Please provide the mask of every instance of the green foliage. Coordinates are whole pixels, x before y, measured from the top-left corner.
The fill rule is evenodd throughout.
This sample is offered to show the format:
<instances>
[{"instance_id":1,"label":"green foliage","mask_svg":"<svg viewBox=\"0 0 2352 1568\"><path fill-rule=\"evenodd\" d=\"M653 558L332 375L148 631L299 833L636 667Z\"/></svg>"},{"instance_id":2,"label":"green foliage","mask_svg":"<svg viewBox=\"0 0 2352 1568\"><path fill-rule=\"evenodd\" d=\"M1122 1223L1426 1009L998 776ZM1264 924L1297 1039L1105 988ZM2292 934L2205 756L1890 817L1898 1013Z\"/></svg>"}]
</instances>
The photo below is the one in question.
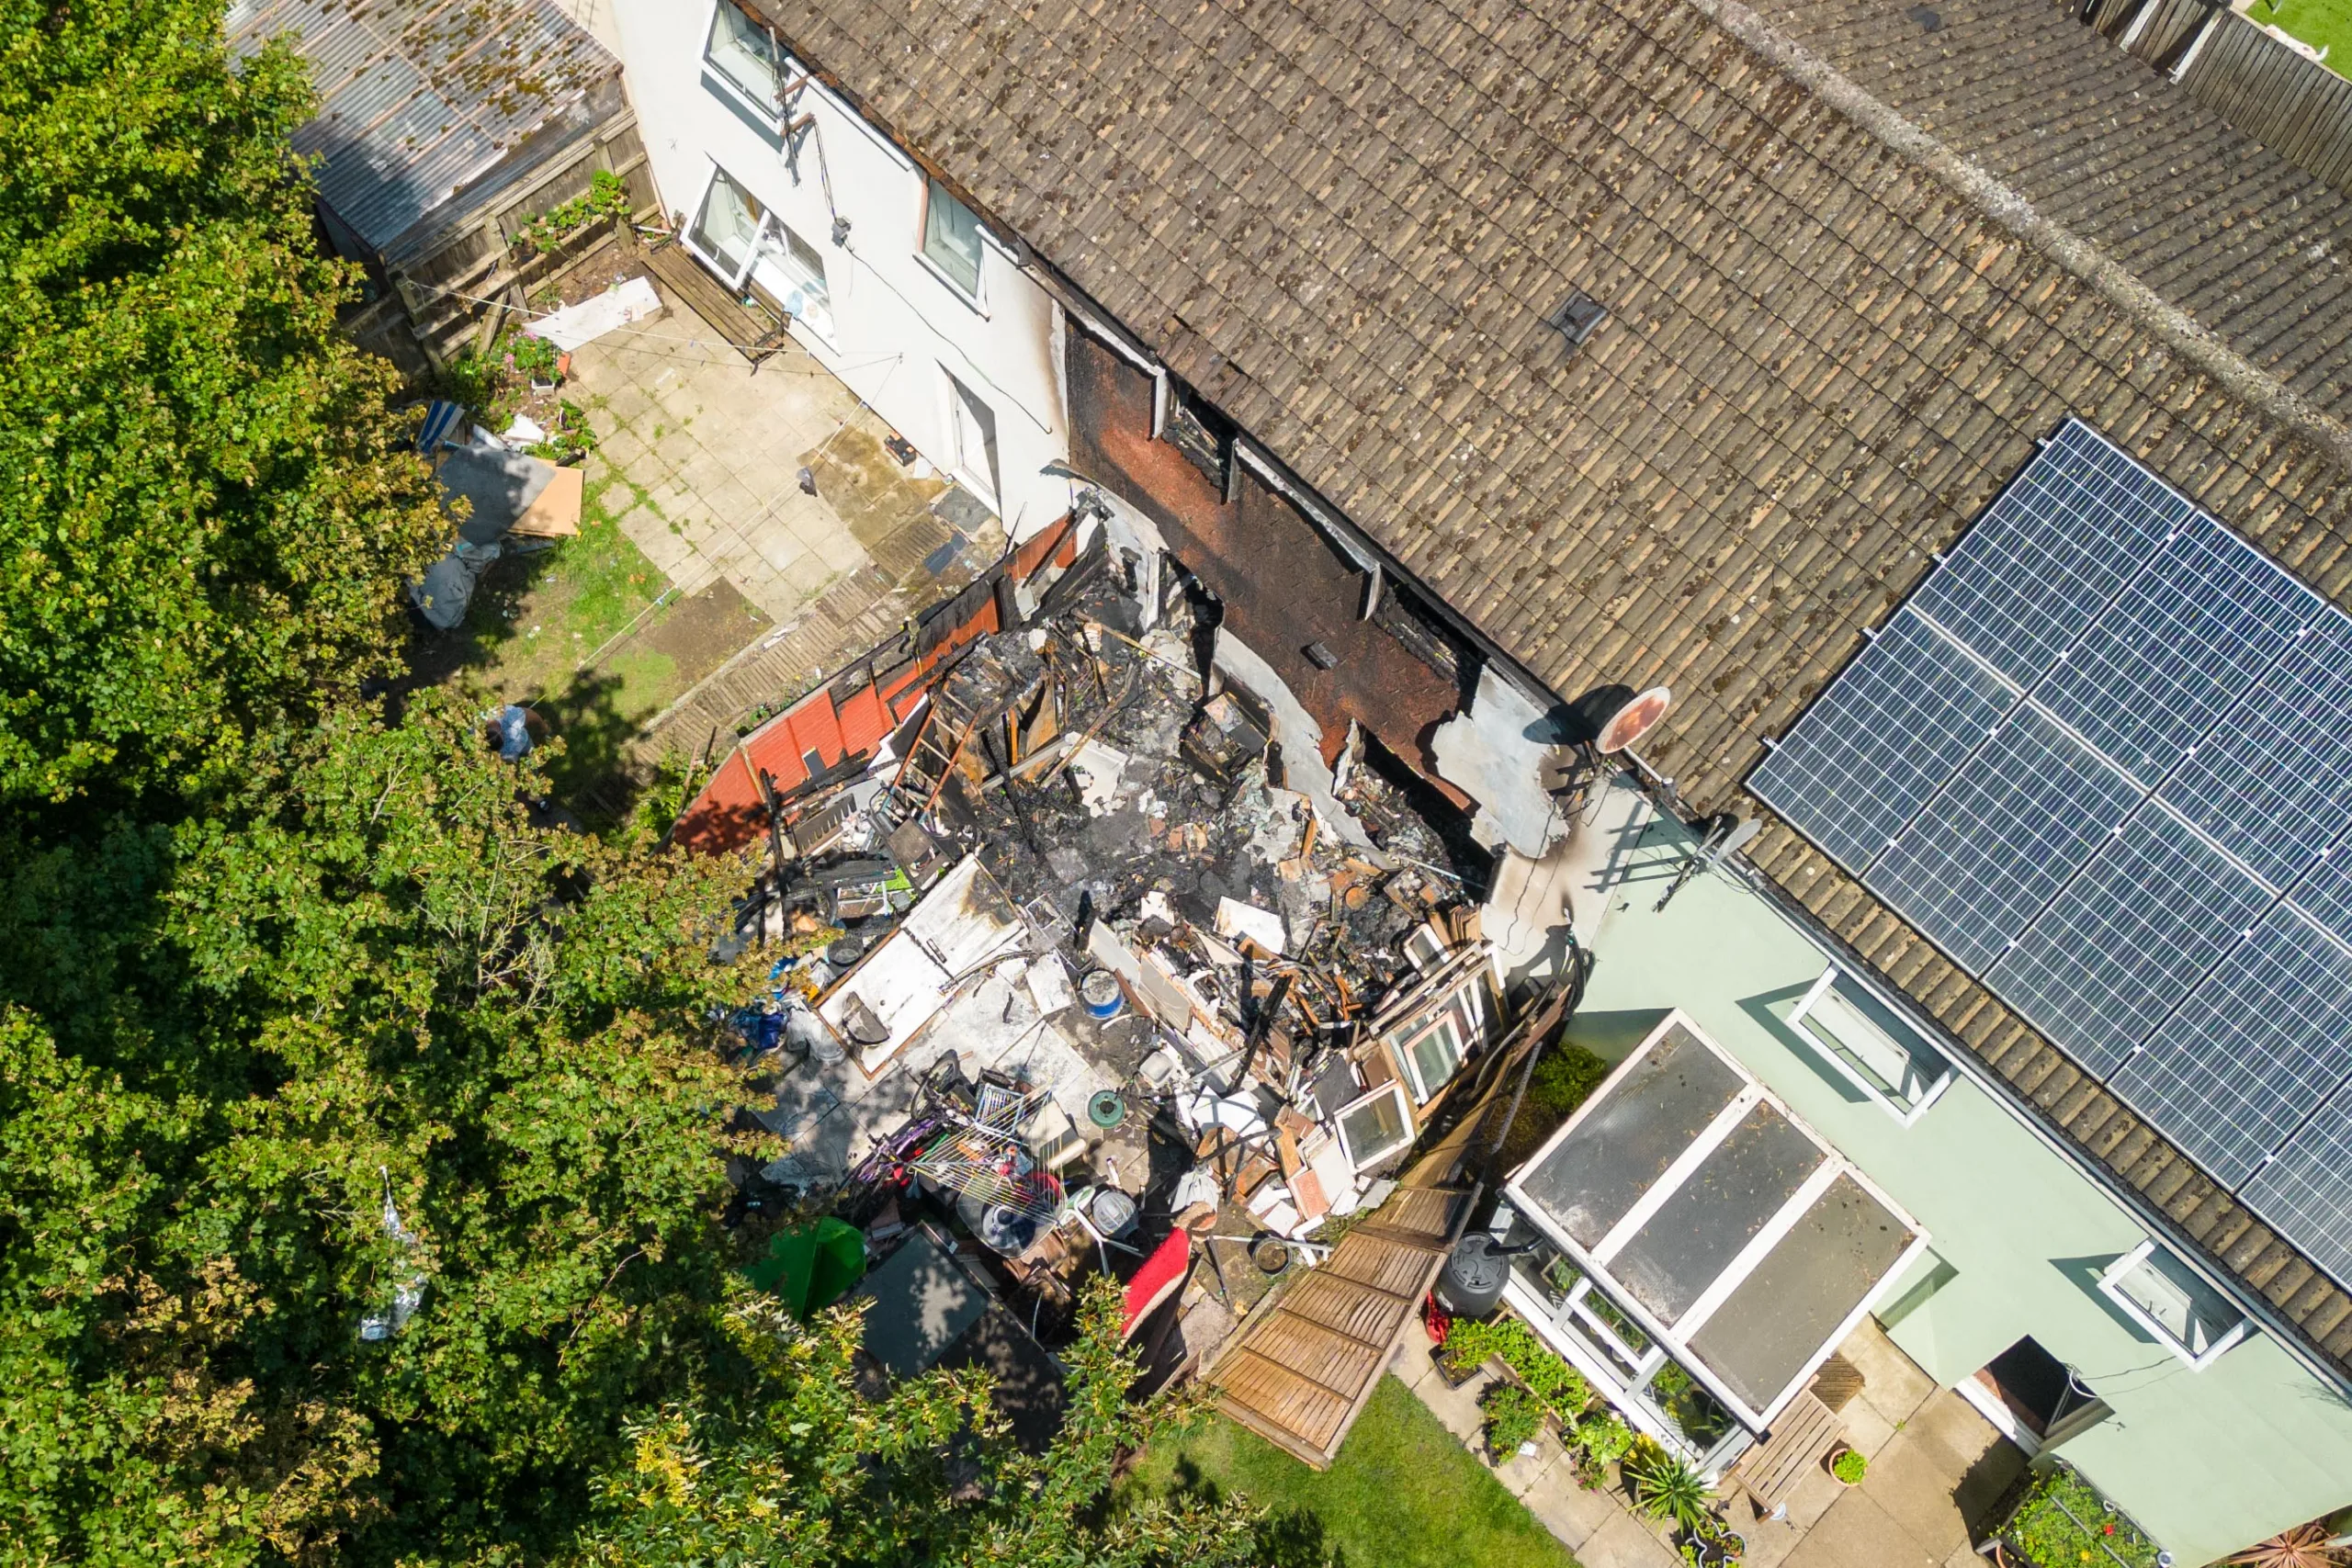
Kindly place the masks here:
<instances>
[{"instance_id":1,"label":"green foliage","mask_svg":"<svg viewBox=\"0 0 2352 1568\"><path fill-rule=\"evenodd\" d=\"M1487 1320L1456 1320L1449 1329L1442 1353L1456 1376L1473 1371L1490 1358L1500 1358L1546 1408L1560 1416L1564 1423L1571 1422L1592 1403L1593 1392L1586 1380L1535 1336L1526 1324L1514 1316L1504 1315Z\"/></svg>"},{"instance_id":2,"label":"green foliage","mask_svg":"<svg viewBox=\"0 0 2352 1568\"><path fill-rule=\"evenodd\" d=\"M355 297L356 272L317 253L308 186L289 162L286 137L311 110L304 68L283 48L232 65L222 44L218 0L7 0L0 24L0 803L64 800L95 789L117 800L226 776L256 726L311 723L330 701L393 667L403 628L396 591L443 547L431 479L386 408L394 373L337 335L336 309Z\"/></svg>"},{"instance_id":3,"label":"green foliage","mask_svg":"<svg viewBox=\"0 0 2352 1568\"><path fill-rule=\"evenodd\" d=\"M1115 1285L1097 1280L1082 1308L1082 1338L1063 1357L1069 1371L1065 1426L1046 1454L1034 1456L1009 1442L981 1373L936 1371L894 1383L879 1400L858 1393L853 1359L861 1337L857 1313L837 1308L804 1330L772 1303L749 1303L729 1313L727 1325L746 1371L740 1390L714 1390L698 1404L675 1404L631 1427L631 1453L597 1478L598 1516L585 1537L584 1562L618 1568L716 1563L1002 1565L1064 1564L1125 1568L1247 1568L1261 1562L1259 1512L1237 1503L1158 1498L1104 1515L1114 1467L1122 1454L1171 1430L1194 1412L1182 1403L1129 1400L1136 1366L1120 1338L1121 1306Z\"/></svg>"},{"instance_id":4,"label":"green foliage","mask_svg":"<svg viewBox=\"0 0 2352 1568\"><path fill-rule=\"evenodd\" d=\"M1866 1458L1859 1450L1846 1449L1838 1454L1831 1466L1832 1474L1839 1481L1849 1485L1859 1484L1865 1477L1868 1466Z\"/></svg>"},{"instance_id":5,"label":"green foliage","mask_svg":"<svg viewBox=\"0 0 2352 1568\"><path fill-rule=\"evenodd\" d=\"M718 1321L735 1258L716 1221L731 1137L714 1115L746 1091L712 1049L702 1018L732 981L707 968L705 911L724 908L728 867L637 855L533 820L545 776L499 761L480 740L478 704L428 695L394 726L352 710L302 737L255 740L252 777L184 823L99 822L74 837L0 845L0 942L25 959L0 971L0 1534L37 1561L243 1562L330 1555L353 1562L554 1551L630 1409L727 1371L737 1356ZM419 1267L424 1303L402 1333L372 1345L356 1329ZM414 1247L402 1247L382 1223L388 1193Z\"/></svg>"},{"instance_id":6,"label":"green foliage","mask_svg":"<svg viewBox=\"0 0 2352 1568\"><path fill-rule=\"evenodd\" d=\"M1638 1441L1623 1461L1624 1474L1631 1483L1637 1508L1650 1518L1673 1522L1693 1535L1703 1532L1713 1518L1707 1508L1712 1492L1699 1472L1685 1461L1646 1439Z\"/></svg>"},{"instance_id":7,"label":"green foliage","mask_svg":"<svg viewBox=\"0 0 2352 1568\"><path fill-rule=\"evenodd\" d=\"M2027 1492L1999 1536L2033 1568L2080 1568L2087 1562L2097 1568L2154 1568L2158 1548L2073 1470L2062 1463L2052 1465Z\"/></svg>"},{"instance_id":8,"label":"green foliage","mask_svg":"<svg viewBox=\"0 0 2352 1568\"><path fill-rule=\"evenodd\" d=\"M1623 1461L1636 1444L1636 1433L1618 1414L1604 1409L1590 1413L1575 1426L1572 1439L1587 1468L1595 1471Z\"/></svg>"},{"instance_id":9,"label":"green foliage","mask_svg":"<svg viewBox=\"0 0 2352 1568\"><path fill-rule=\"evenodd\" d=\"M1731 1430L1732 1418L1718 1401L1681 1366L1668 1359L1657 1369L1650 1383L1651 1393L1662 1412L1697 1450L1708 1449Z\"/></svg>"},{"instance_id":10,"label":"green foliage","mask_svg":"<svg viewBox=\"0 0 2352 1568\"><path fill-rule=\"evenodd\" d=\"M1507 1459L1541 1431L1547 1407L1533 1393L1515 1383L1499 1382L1488 1388L1480 1402L1485 1413L1484 1434L1489 1450L1498 1461Z\"/></svg>"},{"instance_id":11,"label":"green foliage","mask_svg":"<svg viewBox=\"0 0 2352 1568\"><path fill-rule=\"evenodd\" d=\"M513 420L532 383L560 385L560 353L550 341L516 330L503 334L485 355L468 349L447 363L440 372L435 388L440 395L462 405L480 423L493 430L503 430Z\"/></svg>"},{"instance_id":12,"label":"green foliage","mask_svg":"<svg viewBox=\"0 0 2352 1568\"><path fill-rule=\"evenodd\" d=\"M589 190L537 217L515 237L514 243L537 255L553 251L587 227L601 220L628 220L633 208L625 180L605 169L593 173Z\"/></svg>"},{"instance_id":13,"label":"green foliage","mask_svg":"<svg viewBox=\"0 0 2352 1568\"><path fill-rule=\"evenodd\" d=\"M574 463L597 448L598 440L582 407L569 400L560 400L557 421L545 440L535 444L529 449L529 455L560 465Z\"/></svg>"},{"instance_id":14,"label":"green foliage","mask_svg":"<svg viewBox=\"0 0 2352 1568\"><path fill-rule=\"evenodd\" d=\"M1610 1072L1613 1065L1563 1038L1540 1057L1530 1077L1528 1092L1508 1134L1499 1160L1506 1167L1515 1166L1531 1156L1544 1139L1565 1122Z\"/></svg>"}]
</instances>

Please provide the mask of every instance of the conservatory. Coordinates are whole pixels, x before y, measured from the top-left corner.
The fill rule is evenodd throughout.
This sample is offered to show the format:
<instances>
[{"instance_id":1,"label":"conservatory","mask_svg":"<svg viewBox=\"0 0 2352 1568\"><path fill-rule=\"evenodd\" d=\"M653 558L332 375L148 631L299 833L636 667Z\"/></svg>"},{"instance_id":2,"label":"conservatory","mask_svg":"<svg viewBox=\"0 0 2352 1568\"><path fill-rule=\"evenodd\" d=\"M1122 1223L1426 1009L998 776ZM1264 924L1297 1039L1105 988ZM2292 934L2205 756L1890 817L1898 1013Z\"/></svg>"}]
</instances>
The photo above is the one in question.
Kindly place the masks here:
<instances>
[{"instance_id":1,"label":"conservatory","mask_svg":"<svg viewBox=\"0 0 2352 1568\"><path fill-rule=\"evenodd\" d=\"M1514 1258L1506 1301L1647 1433L1713 1475L1759 1437L1883 1293L1927 1247L1923 1229L1678 1010L1666 1017L1509 1182L1494 1224L1508 1243L1527 1245Z\"/></svg>"}]
</instances>

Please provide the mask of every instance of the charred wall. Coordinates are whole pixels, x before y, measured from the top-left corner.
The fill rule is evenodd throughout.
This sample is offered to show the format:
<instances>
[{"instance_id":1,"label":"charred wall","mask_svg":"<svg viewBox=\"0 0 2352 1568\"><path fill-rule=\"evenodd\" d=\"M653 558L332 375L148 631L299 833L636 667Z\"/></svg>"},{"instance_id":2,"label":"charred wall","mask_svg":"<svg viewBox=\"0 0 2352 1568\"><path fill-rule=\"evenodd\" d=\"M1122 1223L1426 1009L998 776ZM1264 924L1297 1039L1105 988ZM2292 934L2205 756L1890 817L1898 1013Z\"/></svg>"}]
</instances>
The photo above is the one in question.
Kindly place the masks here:
<instances>
[{"instance_id":1,"label":"charred wall","mask_svg":"<svg viewBox=\"0 0 2352 1568\"><path fill-rule=\"evenodd\" d=\"M1327 752L1335 757L1352 719L1434 781L1431 732L1458 705L1463 680L1476 680L1476 656L1391 586L1373 620L1361 618L1368 577L1290 502L1243 464L1223 488L1186 449L1153 435L1153 379L1081 330L1068 333L1071 465L1080 474L1138 509L1159 525L1173 555L1223 603L1225 624L1274 669L1322 727ZM1328 669L1306 650L1318 645L1331 661Z\"/></svg>"}]
</instances>

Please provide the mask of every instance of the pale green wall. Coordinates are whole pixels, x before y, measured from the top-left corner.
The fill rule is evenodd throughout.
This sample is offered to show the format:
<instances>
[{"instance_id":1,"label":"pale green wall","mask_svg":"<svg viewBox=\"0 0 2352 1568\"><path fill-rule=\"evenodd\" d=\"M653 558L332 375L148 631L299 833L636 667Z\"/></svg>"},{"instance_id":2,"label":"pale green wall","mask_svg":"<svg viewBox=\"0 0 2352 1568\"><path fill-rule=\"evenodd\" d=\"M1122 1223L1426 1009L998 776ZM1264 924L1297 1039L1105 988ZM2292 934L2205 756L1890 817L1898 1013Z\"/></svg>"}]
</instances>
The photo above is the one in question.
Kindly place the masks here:
<instances>
[{"instance_id":1,"label":"pale green wall","mask_svg":"<svg viewBox=\"0 0 2352 1568\"><path fill-rule=\"evenodd\" d=\"M1894 1339L1946 1387L1969 1375L2026 1333L2078 1371L2116 1412L2058 1450L2188 1566L2222 1556L2282 1529L2352 1503L2352 1407L2258 1332L2201 1371L2189 1370L2121 1315L2095 1287L2097 1273L2146 1234L2116 1202L1963 1077L1908 1130L1816 1061L1782 1021L1827 961L1796 927L1727 875L1705 875L1686 886L1663 914L1654 913L1668 829L1655 827L1590 943L1599 961L1571 1037L1605 1055L1623 1055L1667 1007L1679 1007L1924 1224L1935 1255L1958 1271L1921 1301L1905 1294L1929 1269L1926 1262L1881 1302Z\"/></svg>"}]
</instances>

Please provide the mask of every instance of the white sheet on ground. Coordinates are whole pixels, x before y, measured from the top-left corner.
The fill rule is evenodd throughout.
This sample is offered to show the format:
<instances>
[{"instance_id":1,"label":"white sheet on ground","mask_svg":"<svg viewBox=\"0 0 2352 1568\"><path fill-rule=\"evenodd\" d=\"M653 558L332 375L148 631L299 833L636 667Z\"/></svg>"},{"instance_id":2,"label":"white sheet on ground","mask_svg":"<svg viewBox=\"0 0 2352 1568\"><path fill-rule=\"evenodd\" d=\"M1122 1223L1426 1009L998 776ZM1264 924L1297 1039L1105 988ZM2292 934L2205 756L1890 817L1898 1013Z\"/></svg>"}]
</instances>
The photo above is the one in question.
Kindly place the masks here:
<instances>
[{"instance_id":1,"label":"white sheet on ground","mask_svg":"<svg viewBox=\"0 0 2352 1568\"><path fill-rule=\"evenodd\" d=\"M640 275L584 301L550 313L525 325L526 333L547 339L561 350L571 351L611 332L656 314L662 304L650 279Z\"/></svg>"}]
</instances>

